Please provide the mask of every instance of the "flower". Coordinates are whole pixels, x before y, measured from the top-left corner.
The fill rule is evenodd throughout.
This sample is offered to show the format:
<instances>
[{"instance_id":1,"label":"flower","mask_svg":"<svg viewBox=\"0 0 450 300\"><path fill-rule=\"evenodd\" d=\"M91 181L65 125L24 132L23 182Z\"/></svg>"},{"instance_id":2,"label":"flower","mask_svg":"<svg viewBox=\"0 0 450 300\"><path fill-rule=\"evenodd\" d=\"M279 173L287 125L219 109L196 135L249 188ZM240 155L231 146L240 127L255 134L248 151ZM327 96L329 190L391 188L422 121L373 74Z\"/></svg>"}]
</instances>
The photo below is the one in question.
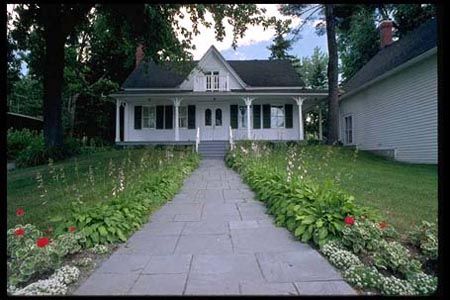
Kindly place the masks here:
<instances>
[{"instance_id":1,"label":"flower","mask_svg":"<svg viewBox=\"0 0 450 300\"><path fill-rule=\"evenodd\" d=\"M50 227L48 227L48 229L42 231L46 234L50 234L53 230L53 229L50 225Z\"/></svg>"},{"instance_id":2,"label":"flower","mask_svg":"<svg viewBox=\"0 0 450 300\"><path fill-rule=\"evenodd\" d=\"M15 235L18 236L23 236L25 234L25 230L22 228L17 228L14 232Z\"/></svg>"},{"instance_id":3,"label":"flower","mask_svg":"<svg viewBox=\"0 0 450 300\"><path fill-rule=\"evenodd\" d=\"M37 239L36 244L38 247L42 248L48 245L49 243L49 238L45 237L40 237L42 238Z\"/></svg>"},{"instance_id":4,"label":"flower","mask_svg":"<svg viewBox=\"0 0 450 300\"><path fill-rule=\"evenodd\" d=\"M355 219L353 217L349 216L345 217L344 220L345 224L349 225L353 225L355 221Z\"/></svg>"},{"instance_id":5,"label":"flower","mask_svg":"<svg viewBox=\"0 0 450 300\"><path fill-rule=\"evenodd\" d=\"M378 224L381 230L382 229L383 229L387 227L389 225L384 221L383 221Z\"/></svg>"},{"instance_id":6,"label":"flower","mask_svg":"<svg viewBox=\"0 0 450 300\"><path fill-rule=\"evenodd\" d=\"M19 217L23 216L25 213L24 209L22 208L18 208L16 211L16 215Z\"/></svg>"},{"instance_id":7,"label":"flower","mask_svg":"<svg viewBox=\"0 0 450 300\"><path fill-rule=\"evenodd\" d=\"M69 232L75 232L76 231L76 227L74 226L69 226L68 229Z\"/></svg>"}]
</instances>

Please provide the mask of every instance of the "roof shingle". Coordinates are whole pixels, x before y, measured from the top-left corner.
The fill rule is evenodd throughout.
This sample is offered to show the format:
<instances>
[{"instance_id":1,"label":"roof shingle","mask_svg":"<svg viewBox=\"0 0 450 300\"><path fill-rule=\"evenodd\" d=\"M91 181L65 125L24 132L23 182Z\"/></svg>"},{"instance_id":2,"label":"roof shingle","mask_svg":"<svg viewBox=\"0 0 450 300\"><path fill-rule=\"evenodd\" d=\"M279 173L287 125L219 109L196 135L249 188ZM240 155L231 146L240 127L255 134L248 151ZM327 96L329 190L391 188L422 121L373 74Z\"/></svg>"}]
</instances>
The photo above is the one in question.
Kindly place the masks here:
<instances>
[{"instance_id":1,"label":"roof shingle","mask_svg":"<svg viewBox=\"0 0 450 300\"><path fill-rule=\"evenodd\" d=\"M431 19L396 42L382 49L366 64L342 87L347 94L350 91L354 90L368 82L391 70L429 50L433 48L437 45L437 26L436 19Z\"/></svg>"}]
</instances>

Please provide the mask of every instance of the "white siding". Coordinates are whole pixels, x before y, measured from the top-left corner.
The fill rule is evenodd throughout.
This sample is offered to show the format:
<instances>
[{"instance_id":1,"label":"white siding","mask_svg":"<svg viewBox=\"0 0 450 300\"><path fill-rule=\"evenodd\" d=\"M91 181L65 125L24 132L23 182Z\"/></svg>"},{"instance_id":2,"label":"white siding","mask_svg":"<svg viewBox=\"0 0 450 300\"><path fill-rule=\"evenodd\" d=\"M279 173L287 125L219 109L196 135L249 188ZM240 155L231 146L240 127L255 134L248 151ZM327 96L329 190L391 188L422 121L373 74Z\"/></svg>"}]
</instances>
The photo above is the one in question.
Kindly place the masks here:
<instances>
[{"instance_id":1,"label":"white siding","mask_svg":"<svg viewBox=\"0 0 450 300\"><path fill-rule=\"evenodd\" d=\"M219 76L224 76L229 75L229 85L230 89L241 89L243 88L240 84L228 70L219 59L214 52L210 52L210 54L205 58L203 68L202 66L202 71L208 72L215 71L219 71ZM189 76L187 80L183 82L180 86L181 89L185 89L192 90L194 87L194 81L196 76L203 73L197 70Z\"/></svg>"},{"instance_id":2,"label":"white siding","mask_svg":"<svg viewBox=\"0 0 450 300\"><path fill-rule=\"evenodd\" d=\"M344 137L344 115L353 114L353 132L354 144L362 150L396 149L396 159L400 161L419 163L437 163L437 55L433 55L380 81L345 99L340 103L340 136L342 141Z\"/></svg>"}]
</instances>

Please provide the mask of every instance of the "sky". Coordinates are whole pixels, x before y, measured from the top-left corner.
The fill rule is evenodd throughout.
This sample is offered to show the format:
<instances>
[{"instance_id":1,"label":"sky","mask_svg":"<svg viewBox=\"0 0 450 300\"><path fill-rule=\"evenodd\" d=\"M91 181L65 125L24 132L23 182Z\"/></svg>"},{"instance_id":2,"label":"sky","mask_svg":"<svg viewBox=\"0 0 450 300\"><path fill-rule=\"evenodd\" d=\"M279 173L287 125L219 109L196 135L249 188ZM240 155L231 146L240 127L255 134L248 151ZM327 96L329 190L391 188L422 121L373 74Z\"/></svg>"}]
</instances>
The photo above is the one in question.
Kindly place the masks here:
<instances>
[{"instance_id":1,"label":"sky","mask_svg":"<svg viewBox=\"0 0 450 300\"><path fill-rule=\"evenodd\" d=\"M212 44L215 46L227 60L269 59L270 51L266 48L271 45L275 32L273 28L264 31L263 26L249 26L243 38L239 39L235 50L231 47L232 39L232 26L224 21L226 35L224 39L221 43L215 39L214 28L207 28L200 24L199 26L200 34L193 37L192 43L196 45L196 50L192 51L194 60L199 60ZM289 53L298 57L311 56L315 47L318 46L323 52L327 52L327 46L326 35L319 36L315 33L314 26L314 22L309 22L303 26L301 33L301 38L296 41ZM281 15L278 10L279 4L256 4L266 9L266 16L270 17L274 16L281 20L292 19L291 28L298 26L303 21L296 17L293 18ZM182 19L179 19L180 25L184 26L188 29L193 28L187 13L185 13L186 17ZM27 71L26 64L22 63L22 72L24 75ZM208 12L206 16L207 21L212 21L212 17ZM12 11L13 5L7 4L7 11Z\"/></svg>"}]
</instances>

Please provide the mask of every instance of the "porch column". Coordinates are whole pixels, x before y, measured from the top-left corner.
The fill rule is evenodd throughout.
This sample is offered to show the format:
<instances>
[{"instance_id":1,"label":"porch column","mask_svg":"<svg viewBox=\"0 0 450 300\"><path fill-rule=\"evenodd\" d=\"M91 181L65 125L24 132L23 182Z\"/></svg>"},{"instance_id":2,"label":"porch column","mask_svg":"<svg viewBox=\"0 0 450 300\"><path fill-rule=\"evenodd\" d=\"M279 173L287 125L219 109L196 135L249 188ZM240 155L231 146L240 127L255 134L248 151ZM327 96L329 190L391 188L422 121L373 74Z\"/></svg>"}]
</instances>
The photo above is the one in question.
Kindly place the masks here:
<instances>
[{"instance_id":1,"label":"porch column","mask_svg":"<svg viewBox=\"0 0 450 300\"><path fill-rule=\"evenodd\" d=\"M175 108L175 141L179 141L179 120L178 122L179 114L179 107L182 100L182 98L174 98L170 100L172 100Z\"/></svg>"},{"instance_id":2,"label":"porch column","mask_svg":"<svg viewBox=\"0 0 450 300\"><path fill-rule=\"evenodd\" d=\"M120 100L116 99L116 127L115 142L120 142Z\"/></svg>"},{"instance_id":3,"label":"porch column","mask_svg":"<svg viewBox=\"0 0 450 300\"><path fill-rule=\"evenodd\" d=\"M320 107L319 108L318 112L319 126L319 140L322 140L323 139L322 122L322 111Z\"/></svg>"},{"instance_id":4,"label":"porch column","mask_svg":"<svg viewBox=\"0 0 450 300\"><path fill-rule=\"evenodd\" d=\"M298 106L298 111L299 129L299 140L304 140L304 133L303 120L302 109L302 105L305 99L306 98L298 97L294 97L293 99L295 100Z\"/></svg>"},{"instance_id":5,"label":"porch column","mask_svg":"<svg viewBox=\"0 0 450 300\"><path fill-rule=\"evenodd\" d=\"M124 132L123 141L127 141L128 139L129 119L128 106L126 102L122 102L122 104L124 107Z\"/></svg>"},{"instance_id":6,"label":"porch column","mask_svg":"<svg viewBox=\"0 0 450 300\"><path fill-rule=\"evenodd\" d=\"M255 98L245 97L243 99L246 105L247 115L247 137L250 141L251 137L251 129L250 112L250 108L251 104L254 99Z\"/></svg>"}]
</instances>

